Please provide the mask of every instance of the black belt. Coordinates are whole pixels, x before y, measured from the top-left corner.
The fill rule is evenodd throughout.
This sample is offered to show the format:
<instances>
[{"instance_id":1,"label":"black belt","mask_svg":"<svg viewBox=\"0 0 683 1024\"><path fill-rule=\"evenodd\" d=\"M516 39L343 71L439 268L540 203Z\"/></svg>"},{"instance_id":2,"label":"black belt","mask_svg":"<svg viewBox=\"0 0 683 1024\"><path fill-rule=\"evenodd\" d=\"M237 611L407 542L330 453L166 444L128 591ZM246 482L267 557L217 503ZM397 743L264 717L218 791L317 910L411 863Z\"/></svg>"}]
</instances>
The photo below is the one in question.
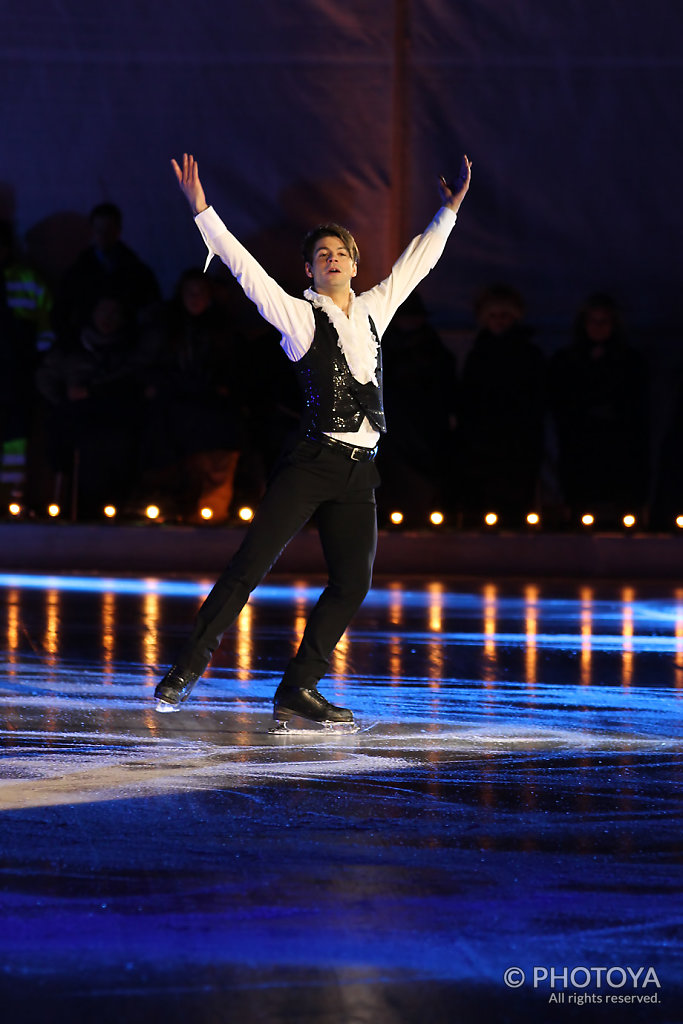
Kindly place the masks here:
<instances>
[{"instance_id":1,"label":"black belt","mask_svg":"<svg viewBox=\"0 0 683 1024\"><path fill-rule=\"evenodd\" d=\"M339 451L352 460L360 462L371 461L375 459L378 448L376 444L373 448L362 446L355 446L335 438L323 433L315 433L306 435L307 439Z\"/></svg>"}]
</instances>

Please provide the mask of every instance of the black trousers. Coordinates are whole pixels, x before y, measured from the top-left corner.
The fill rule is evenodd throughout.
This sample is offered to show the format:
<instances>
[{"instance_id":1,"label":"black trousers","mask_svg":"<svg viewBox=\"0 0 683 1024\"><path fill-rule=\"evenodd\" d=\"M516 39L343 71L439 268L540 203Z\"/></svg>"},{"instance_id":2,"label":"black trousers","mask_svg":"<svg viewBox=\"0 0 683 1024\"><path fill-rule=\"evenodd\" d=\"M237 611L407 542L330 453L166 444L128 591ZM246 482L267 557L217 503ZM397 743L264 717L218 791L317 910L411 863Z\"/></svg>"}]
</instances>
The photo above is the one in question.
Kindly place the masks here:
<instances>
[{"instance_id":1,"label":"black trousers","mask_svg":"<svg viewBox=\"0 0 683 1024\"><path fill-rule=\"evenodd\" d=\"M310 614L298 651L285 671L283 682L293 686L314 686L326 672L332 652L370 587L377 540L376 508L374 490L380 479L374 462L353 462L345 453L308 439L300 441L277 467L244 540L198 612L194 630L176 663L181 669L201 674L208 664L223 635L234 622L253 589L258 585L289 541L314 515L328 571L328 583Z\"/></svg>"}]
</instances>

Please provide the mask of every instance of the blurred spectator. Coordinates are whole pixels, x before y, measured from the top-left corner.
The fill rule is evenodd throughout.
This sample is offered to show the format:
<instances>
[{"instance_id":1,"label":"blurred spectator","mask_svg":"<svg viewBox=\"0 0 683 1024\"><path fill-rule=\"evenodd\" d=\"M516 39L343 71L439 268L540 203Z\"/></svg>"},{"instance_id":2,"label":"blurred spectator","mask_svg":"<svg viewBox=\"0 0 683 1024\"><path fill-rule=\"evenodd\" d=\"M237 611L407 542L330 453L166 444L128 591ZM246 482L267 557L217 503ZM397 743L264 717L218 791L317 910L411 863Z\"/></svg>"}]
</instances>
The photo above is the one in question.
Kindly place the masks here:
<instances>
[{"instance_id":1,"label":"blurred spectator","mask_svg":"<svg viewBox=\"0 0 683 1024\"><path fill-rule=\"evenodd\" d=\"M651 526L658 530L679 530L675 520L683 514L683 460L680 455L683 450L683 376L679 371L676 382L673 404L661 443L657 461L656 479L651 512Z\"/></svg>"},{"instance_id":2,"label":"blurred spectator","mask_svg":"<svg viewBox=\"0 0 683 1024\"><path fill-rule=\"evenodd\" d=\"M545 359L532 339L533 330L523 323L524 303L518 292L505 285L494 285L484 291L474 306L479 329L464 364L461 389L461 410L459 436L459 470L457 484L466 520L479 524L484 513L495 512L502 524L516 525L537 503L536 489L544 447Z\"/></svg>"},{"instance_id":3,"label":"blurred spectator","mask_svg":"<svg viewBox=\"0 0 683 1024\"><path fill-rule=\"evenodd\" d=\"M173 299L165 308L157 337L155 362L147 371L145 427L143 444L141 496L147 501L153 498L163 509L191 522L201 521L200 510L206 506L213 511L213 522L227 520L232 501L234 479L241 443L240 409L241 397L238 369L239 340L229 328L227 320L213 299L211 280L198 269L190 269L181 276Z\"/></svg>"},{"instance_id":4,"label":"blurred spectator","mask_svg":"<svg viewBox=\"0 0 683 1024\"><path fill-rule=\"evenodd\" d=\"M428 320L427 312L419 293L414 293L399 307L382 340L385 409L389 430L381 445L378 460L383 483L378 498L382 511L389 514L393 509L403 511L405 523L424 526L431 511L443 506L445 482L449 474L452 432L455 426L456 396L456 378L455 361Z\"/></svg>"},{"instance_id":5,"label":"blurred spectator","mask_svg":"<svg viewBox=\"0 0 683 1024\"><path fill-rule=\"evenodd\" d=\"M573 343L555 354L551 362L550 373L551 406L557 434L559 479L565 500L573 517L590 512L614 523L627 513L640 511L646 502L649 478L649 409L647 368L643 357L626 343L617 306L609 295L597 293L586 299L576 318Z\"/></svg>"},{"instance_id":6,"label":"blurred spectator","mask_svg":"<svg viewBox=\"0 0 683 1024\"><path fill-rule=\"evenodd\" d=\"M47 351L54 343L54 334L51 323L52 295L44 282L36 271L18 258L12 226L7 220L0 220L0 275L4 280L0 284L0 290L4 286L4 302L15 318L29 326L30 330L25 336L31 340L33 352L41 353Z\"/></svg>"},{"instance_id":7,"label":"blurred spectator","mask_svg":"<svg viewBox=\"0 0 683 1024\"><path fill-rule=\"evenodd\" d=\"M658 453L656 471L656 483L652 503L650 525L657 530L678 530L676 519L683 514L683 460L680 455L683 448L683 383L679 382L675 393L673 406Z\"/></svg>"},{"instance_id":8,"label":"blurred spectator","mask_svg":"<svg viewBox=\"0 0 683 1024\"><path fill-rule=\"evenodd\" d=\"M102 203L93 208L89 218L91 230L92 244L85 249L66 273L56 296L54 315L54 323L58 334L63 340L75 338L86 322L95 300L103 294L118 298L124 307L139 320L141 315L159 302L161 295L155 275L121 239L122 227L122 213L114 203Z\"/></svg>"},{"instance_id":9,"label":"blurred spectator","mask_svg":"<svg viewBox=\"0 0 683 1024\"><path fill-rule=\"evenodd\" d=\"M54 339L50 322L51 296L46 286L37 273L17 257L12 226L7 220L0 220L0 491L5 500L22 501L24 496L28 439L31 433L34 403L34 375L39 353L49 349Z\"/></svg>"},{"instance_id":10,"label":"blurred spectator","mask_svg":"<svg viewBox=\"0 0 683 1024\"><path fill-rule=\"evenodd\" d=\"M70 480L77 496L78 519L101 517L103 506L109 502L121 508L131 487L136 461L136 446L139 429L140 403L139 391L140 359L135 325L117 296L105 295L94 300L89 320L73 346L59 344L47 354L36 375L38 389L49 405L47 425L48 458L59 479Z\"/></svg>"},{"instance_id":11,"label":"blurred spectator","mask_svg":"<svg viewBox=\"0 0 683 1024\"><path fill-rule=\"evenodd\" d=\"M264 320L227 269L221 265L211 277L214 299L227 321L240 338L240 347L235 353L233 377L239 379L240 404L242 417L241 451L235 479L235 503L251 505L256 504L264 492L267 478L279 459L287 441L298 433L301 408L301 394L293 365L282 350L279 332Z\"/></svg>"}]
</instances>

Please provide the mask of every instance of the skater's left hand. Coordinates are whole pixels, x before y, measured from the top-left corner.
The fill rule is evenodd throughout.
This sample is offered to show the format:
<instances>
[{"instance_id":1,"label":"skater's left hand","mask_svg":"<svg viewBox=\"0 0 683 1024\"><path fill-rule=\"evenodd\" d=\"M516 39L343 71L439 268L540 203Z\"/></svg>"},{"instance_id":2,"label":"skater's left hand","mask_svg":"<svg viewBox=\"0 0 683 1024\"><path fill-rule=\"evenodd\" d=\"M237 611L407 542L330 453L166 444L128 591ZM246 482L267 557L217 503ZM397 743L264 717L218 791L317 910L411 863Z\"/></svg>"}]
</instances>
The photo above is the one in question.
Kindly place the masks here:
<instances>
[{"instance_id":1,"label":"skater's left hand","mask_svg":"<svg viewBox=\"0 0 683 1024\"><path fill-rule=\"evenodd\" d=\"M443 175L439 180L439 189L443 205L455 212L457 212L469 188L471 177L471 171L472 163L465 154L462 159L461 167L457 181L449 185Z\"/></svg>"},{"instance_id":2,"label":"skater's left hand","mask_svg":"<svg viewBox=\"0 0 683 1024\"><path fill-rule=\"evenodd\" d=\"M181 165L174 159L170 160L172 167L181 190L188 201L194 215L206 210L208 206L198 172L198 163L192 154L184 153Z\"/></svg>"}]
</instances>

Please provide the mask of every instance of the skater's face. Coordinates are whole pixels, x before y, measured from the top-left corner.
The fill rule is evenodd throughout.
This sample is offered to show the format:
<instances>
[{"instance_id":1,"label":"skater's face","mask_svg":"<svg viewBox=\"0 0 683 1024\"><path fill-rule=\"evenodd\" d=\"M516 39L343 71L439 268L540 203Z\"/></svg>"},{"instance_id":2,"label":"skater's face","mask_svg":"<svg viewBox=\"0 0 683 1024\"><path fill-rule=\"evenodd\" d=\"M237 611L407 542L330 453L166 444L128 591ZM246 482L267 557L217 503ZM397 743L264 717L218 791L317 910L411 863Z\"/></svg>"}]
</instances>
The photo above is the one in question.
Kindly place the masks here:
<instances>
[{"instance_id":1,"label":"skater's face","mask_svg":"<svg viewBox=\"0 0 683 1024\"><path fill-rule=\"evenodd\" d=\"M115 298L103 298L98 301L93 310L92 317L92 322L102 339L111 338L124 326L124 314L120 303Z\"/></svg>"},{"instance_id":2,"label":"skater's face","mask_svg":"<svg viewBox=\"0 0 683 1024\"><path fill-rule=\"evenodd\" d=\"M350 288L350 281L356 276L357 266L348 249L341 239L335 236L324 236L316 242L313 252L311 262L305 264L306 275L312 279L314 289L321 294L328 294Z\"/></svg>"},{"instance_id":3,"label":"skater's face","mask_svg":"<svg viewBox=\"0 0 683 1024\"><path fill-rule=\"evenodd\" d=\"M183 305L187 313L192 316L200 316L211 306L211 293L209 285L203 281L192 279L185 282L182 288L181 297Z\"/></svg>"},{"instance_id":4,"label":"skater's face","mask_svg":"<svg viewBox=\"0 0 683 1024\"><path fill-rule=\"evenodd\" d=\"M481 326L488 330L493 335L502 335L521 319L521 311L511 304L506 302L496 302L486 305L480 314L480 318Z\"/></svg>"},{"instance_id":5,"label":"skater's face","mask_svg":"<svg viewBox=\"0 0 683 1024\"><path fill-rule=\"evenodd\" d=\"M614 318L609 310L594 309L589 311L585 317L585 331L590 341L596 344L603 344L609 340L613 333L614 329Z\"/></svg>"},{"instance_id":6,"label":"skater's face","mask_svg":"<svg viewBox=\"0 0 683 1024\"><path fill-rule=\"evenodd\" d=\"M96 249L104 252L113 247L119 240L121 233L121 227L117 220L109 216L103 215L98 215L93 218L91 225L92 240Z\"/></svg>"}]
</instances>

